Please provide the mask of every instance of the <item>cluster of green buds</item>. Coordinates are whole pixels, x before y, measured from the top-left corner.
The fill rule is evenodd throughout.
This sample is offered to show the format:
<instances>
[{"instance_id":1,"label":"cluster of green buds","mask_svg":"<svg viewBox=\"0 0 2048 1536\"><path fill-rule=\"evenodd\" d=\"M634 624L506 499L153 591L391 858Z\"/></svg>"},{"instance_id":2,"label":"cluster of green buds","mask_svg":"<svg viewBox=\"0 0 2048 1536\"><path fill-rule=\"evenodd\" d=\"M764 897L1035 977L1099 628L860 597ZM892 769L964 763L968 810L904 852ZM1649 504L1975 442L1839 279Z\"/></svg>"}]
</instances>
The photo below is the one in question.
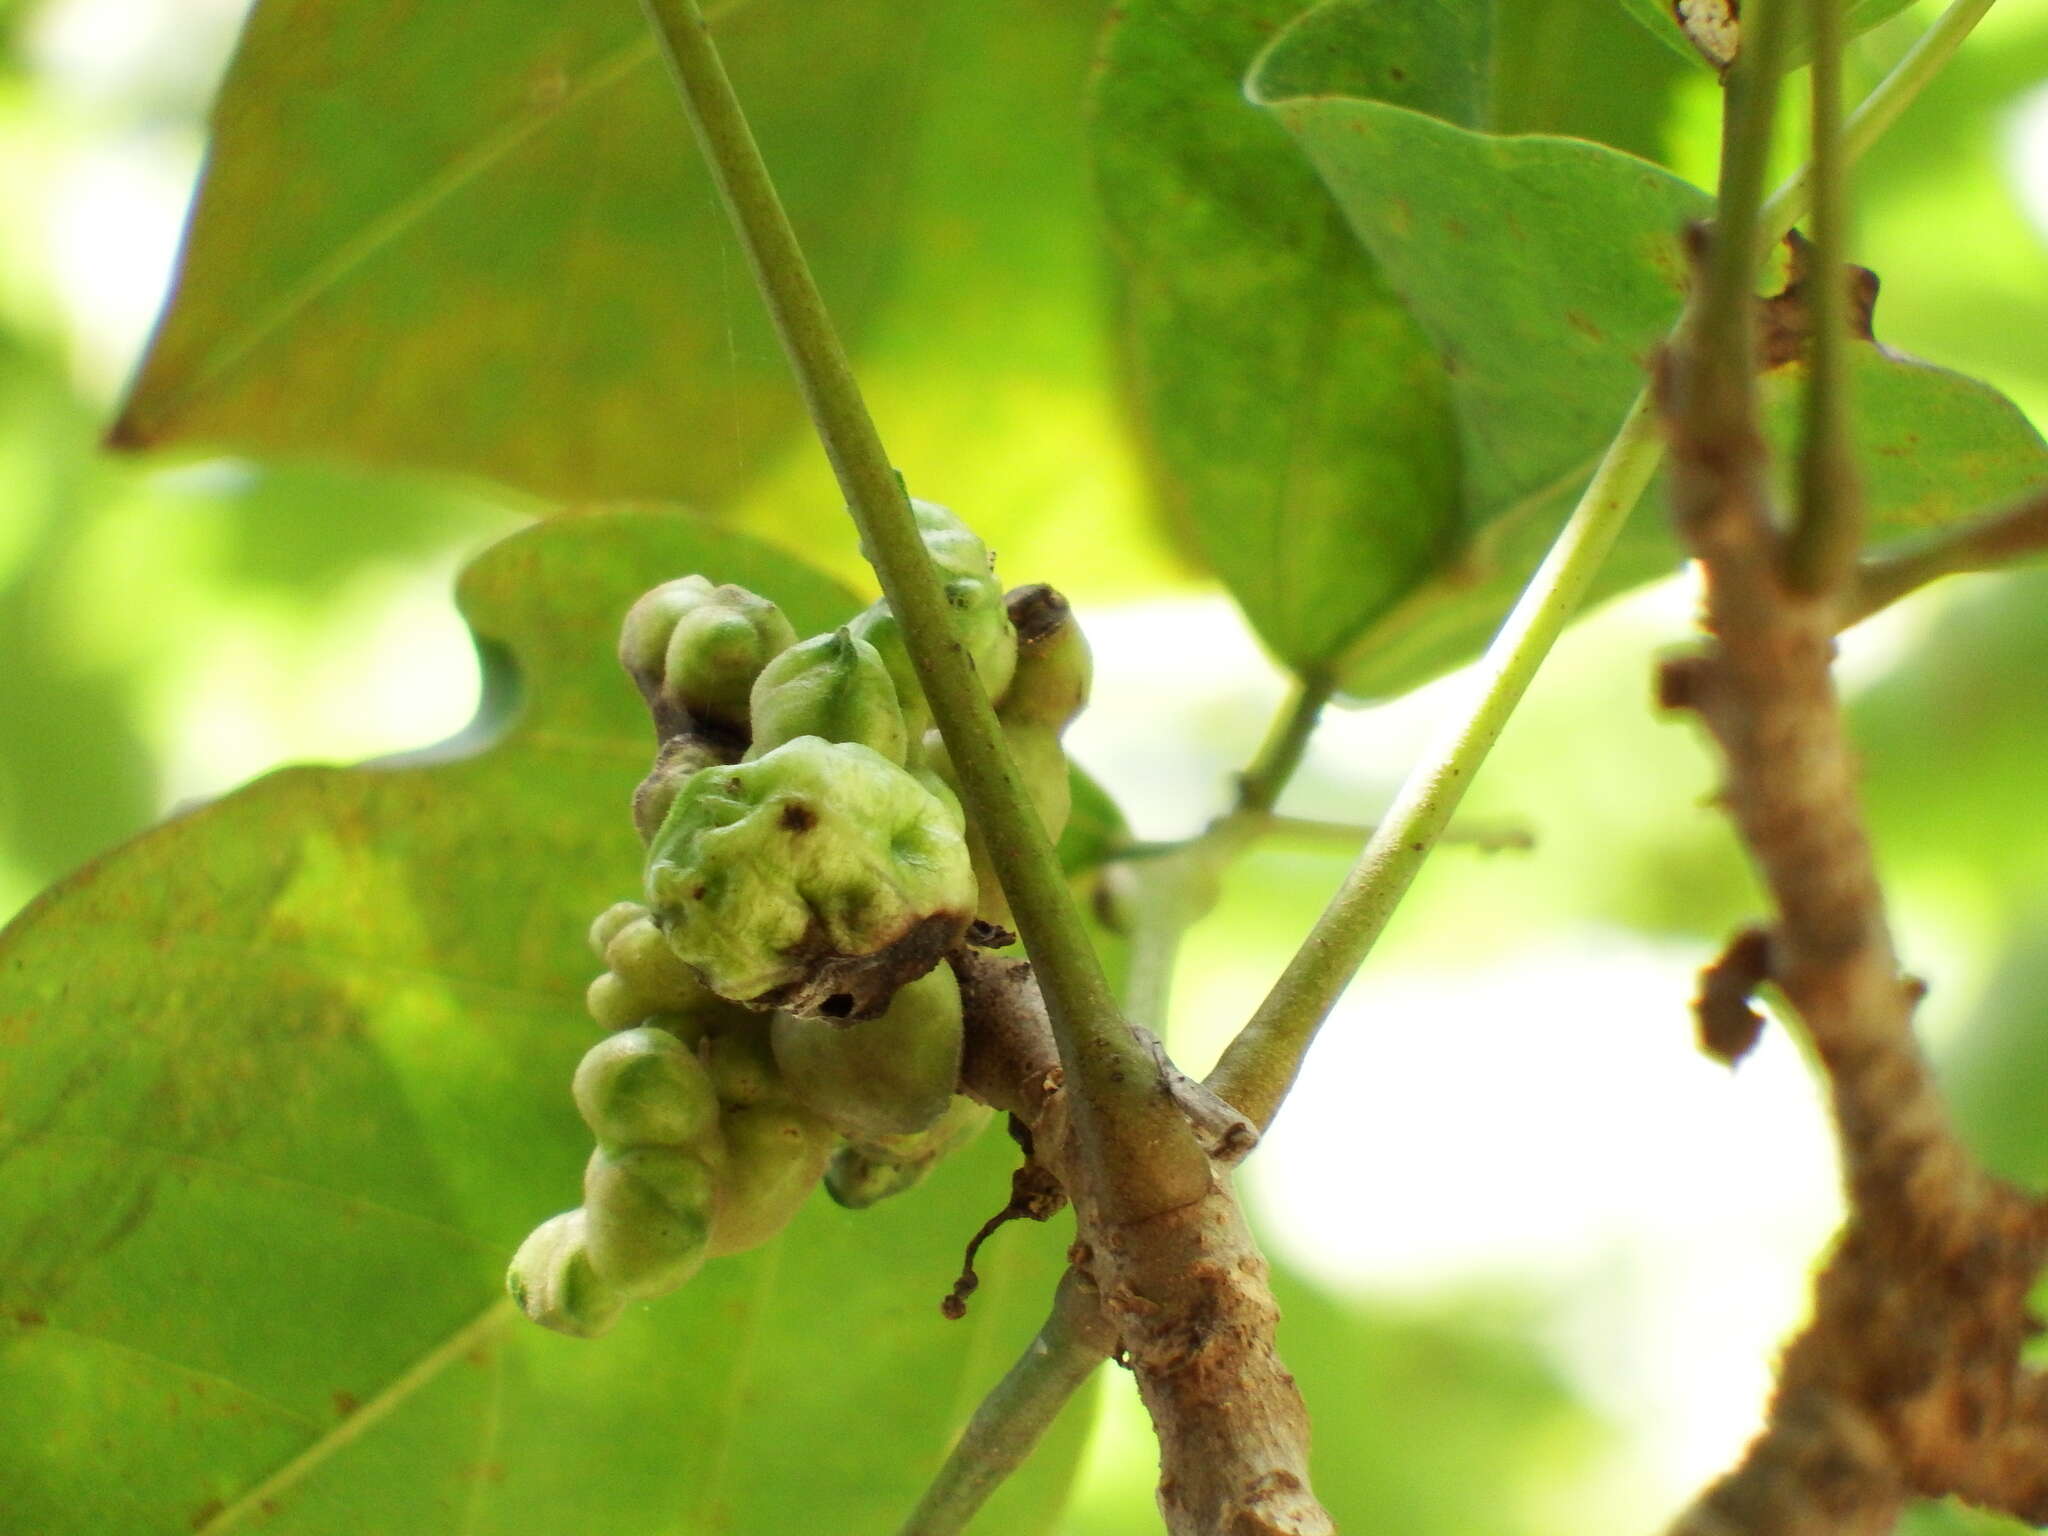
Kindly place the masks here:
<instances>
[{"instance_id":1,"label":"cluster of green buds","mask_svg":"<svg viewBox=\"0 0 2048 1536\"><path fill-rule=\"evenodd\" d=\"M508 1285L528 1316L561 1332L595 1336L631 1305L681 1286L708 1258L746 1250L777 1235L821 1179L839 1204L856 1209L907 1189L984 1127L991 1112L957 1091L963 1040L960 990L944 957L961 943L995 938L1011 921L982 839L963 813L952 768L886 600L843 627L799 641L777 605L745 589L690 575L647 592L626 615L618 655L652 712L660 749L632 804L645 852L644 903L620 903L597 918L590 939L606 968L586 994L590 1017L609 1034L584 1056L572 1093L597 1145L585 1171L583 1205L543 1223L514 1257ZM993 702L1041 819L1056 838L1068 815L1068 768L1059 737L1087 697L1089 654L1064 600L1046 586L1001 593L986 546L943 506L912 502L925 545L940 573L958 636Z\"/></svg>"}]
</instances>

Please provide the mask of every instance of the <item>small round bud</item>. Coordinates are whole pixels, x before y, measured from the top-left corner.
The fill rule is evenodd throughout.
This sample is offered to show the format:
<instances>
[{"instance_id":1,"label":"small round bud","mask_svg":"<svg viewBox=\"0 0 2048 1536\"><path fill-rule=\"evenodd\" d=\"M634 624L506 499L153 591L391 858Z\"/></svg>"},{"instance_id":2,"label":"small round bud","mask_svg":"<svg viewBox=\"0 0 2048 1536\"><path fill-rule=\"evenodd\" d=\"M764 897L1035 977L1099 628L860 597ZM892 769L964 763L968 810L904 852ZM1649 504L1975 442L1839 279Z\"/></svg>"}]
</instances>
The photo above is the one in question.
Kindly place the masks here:
<instances>
[{"instance_id":1,"label":"small round bud","mask_svg":"<svg viewBox=\"0 0 2048 1536\"><path fill-rule=\"evenodd\" d=\"M638 917L615 932L602 955L611 970L636 994L652 1004L650 1011L687 1014L722 1007L722 1003L669 947L644 908Z\"/></svg>"},{"instance_id":2,"label":"small round bud","mask_svg":"<svg viewBox=\"0 0 2048 1536\"><path fill-rule=\"evenodd\" d=\"M662 1029L641 1027L610 1036L585 1053L571 1085L575 1103L601 1148L614 1151L650 1144L671 1147L694 1146L718 1128L719 1099L710 1076L691 1050Z\"/></svg>"},{"instance_id":3,"label":"small round bud","mask_svg":"<svg viewBox=\"0 0 2048 1536\"><path fill-rule=\"evenodd\" d=\"M945 1157L976 1137L994 1116L992 1109L965 1095L955 1095L944 1115L928 1129L912 1134L850 1142L836 1150L824 1178L827 1192L835 1202L848 1209L863 1209L915 1186Z\"/></svg>"},{"instance_id":4,"label":"small round bud","mask_svg":"<svg viewBox=\"0 0 2048 1536\"><path fill-rule=\"evenodd\" d=\"M593 1021L603 1030L614 1031L633 1028L658 1010L653 999L648 998L614 972L606 971L590 982L585 995L586 1009Z\"/></svg>"},{"instance_id":5,"label":"small round bud","mask_svg":"<svg viewBox=\"0 0 2048 1536\"><path fill-rule=\"evenodd\" d=\"M755 682L750 705L753 737L750 760L803 735L867 746L894 762L903 763L908 739L896 688L884 660L874 647L842 628L793 645L771 661Z\"/></svg>"},{"instance_id":6,"label":"small round bud","mask_svg":"<svg viewBox=\"0 0 2048 1536\"><path fill-rule=\"evenodd\" d=\"M589 931L589 942L593 951L600 959L604 958L606 948L616 934L630 923L647 915L647 909L639 903L623 901L612 905L594 919Z\"/></svg>"}]
</instances>

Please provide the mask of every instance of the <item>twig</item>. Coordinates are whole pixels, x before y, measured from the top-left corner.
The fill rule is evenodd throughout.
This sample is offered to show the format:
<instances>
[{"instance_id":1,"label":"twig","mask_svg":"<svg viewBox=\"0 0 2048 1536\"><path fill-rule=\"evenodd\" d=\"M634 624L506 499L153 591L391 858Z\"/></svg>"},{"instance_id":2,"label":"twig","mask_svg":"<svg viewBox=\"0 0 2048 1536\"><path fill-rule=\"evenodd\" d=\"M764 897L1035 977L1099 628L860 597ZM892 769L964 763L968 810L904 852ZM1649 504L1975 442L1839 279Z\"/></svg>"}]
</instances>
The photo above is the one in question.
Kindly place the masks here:
<instances>
[{"instance_id":1,"label":"twig","mask_svg":"<svg viewBox=\"0 0 2048 1536\"><path fill-rule=\"evenodd\" d=\"M2048 1388L2018 1361L2029 1326L2024 1299L2048 1244L2048 1216L2038 1204L1981 1174L1958 1143L1910 1023L1919 988L1900 974L1855 790L1853 762L1830 674L1839 587L1795 582L1772 514L1753 374L1725 365L1748 348L1753 246L1727 218L1704 262L1700 316L1717 315L1724 332L1694 331L1661 362L1658 391L1671 436L1673 517L1703 568L1705 651L1665 665L1659 695L1698 714L1720 747L1728 768L1724 800L1777 908L1767 945L1747 944L1752 974L1763 965L1809 1036L1827 1080L1852 1213L1845 1235L1816 1285L1813 1321L1785 1354L1765 1429L1736 1467L1677 1520L1672 1536L1880 1536L1911 1497L1956 1494L2038 1523L2048 1515ZM1748 144L1768 137L1767 107L1752 100L1733 138ZM1838 585L1847 570L1826 560L1812 569Z\"/></svg>"},{"instance_id":2,"label":"twig","mask_svg":"<svg viewBox=\"0 0 2048 1536\"><path fill-rule=\"evenodd\" d=\"M1788 581L1794 589L1809 593L1842 591L1858 557L1863 534L1858 471L1851 442L1852 416L1847 294L1842 278L1847 262L1847 175L1841 134L1842 56L1845 26L1841 0L1813 0L1805 7L1812 20L1811 117L1812 258L1816 275L1809 296L1813 335L1808 355L1801 444L1799 505L1787 545Z\"/></svg>"},{"instance_id":3,"label":"twig","mask_svg":"<svg viewBox=\"0 0 2048 1536\"><path fill-rule=\"evenodd\" d=\"M1074 1145L1065 1090L1029 964L963 948L953 956L967 1024L962 1086L986 1103L1019 1117L1031 1128L1033 1157L1061 1179L1075 1205L1079 1235L1072 1261L1097 1284L1108 1322L1158 1431L1161 1455L1160 1506L1172 1536L1327 1536L1335 1529L1308 1487L1306 1414L1297 1390L1274 1350L1276 1316L1262 1259L1246 1228L1227 1178L1217 1177L1201 1199L1137 1225L1104 1219Z\"/></svg>"},{"instance_id":4,"label":"twig","mask_svg":"<svg viewBox=\"0 0 2048 1536\"><path fill-rule=\"evenodd\" d=\"M1025 1462L1073 1394L1085 1383L1116 1343L1091 1283L1081 1272L1069 1269L1057 1289L1049 1318L1010 1370L982 1402L899 1536L952 1536L964 1529L994 1491Z\"/></svg>"},{"instance_id":5,"label":"twig","mask_svg":"<svg viewBox=\"0 0 2048 1536\"><path fill-rule=\"evenodd\" d=\"M1197 1196L1207 1179L1206 1160L1159 1089L1152 1059L1125 1027L1050 842L1029 800L989 702L952 630L951 611L919 535L905 492L886 453L696 0L642 0L752 269L885 595L903 626L909 652L1028 948L1041 969L1061 1059L1074 1081L1076 1123L1100 1166L1118 1168L1113 1199L1134 1212L1168 1208Z\"/></svg>"},{"instance_id":6,"label":"twig","mask_svg":"<svg viewBox=\"0 0 2048 1536\"><path fill-rule=\"evenodd\" d=\"M1300 678L1289 706L1275 725L1254 762L1239 778L1238 810L1251 813L1270 813L1275 809L1280 793L1300 764L1322 712L1336 691L1337 678L1330 672L1312 672Z\"/></svg>"},{"instance_id":7,"label":"twig","mask_svg":"<svg viewBox=\"0 0 2048 1536\"><path fill-rule=\"evenodd\" d=\"M2048 551L2048 488L2042 488L1980 519L1941 530L1903 548L1879 553L1862 562L1840 619L1844 627L1861 621L1929 583L1944 576L1993 568Z\"/></svg>"}]
</instances>

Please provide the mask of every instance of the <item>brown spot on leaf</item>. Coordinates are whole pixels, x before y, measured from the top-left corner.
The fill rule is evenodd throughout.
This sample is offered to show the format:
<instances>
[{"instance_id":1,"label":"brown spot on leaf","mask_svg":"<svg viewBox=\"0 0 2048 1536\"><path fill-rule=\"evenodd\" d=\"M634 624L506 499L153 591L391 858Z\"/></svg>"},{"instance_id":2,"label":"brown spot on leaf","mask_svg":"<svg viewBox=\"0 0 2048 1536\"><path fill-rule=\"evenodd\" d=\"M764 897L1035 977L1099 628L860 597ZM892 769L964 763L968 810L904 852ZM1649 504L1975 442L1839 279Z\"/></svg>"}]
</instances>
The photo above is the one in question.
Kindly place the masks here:
<instances>
[{"instance_id":1,"label":"brown spot on leaf","mask_svg":"<svg viewBox=\"0 0 2048 1536\"><path fill-rule=\"evenodd\" d=\"M1606 340L1605 333L1590 318L1575 310L1567 309L1564 314L1568 322L1573 328L1595 343L1602 343Z\"/></svg>"},{"instance_id":2,"label":"brown spot on leaf","mask_svg":"<svg viewBox=\"0 0 2048 1536\"><path fill-rule=\"evenodd\" d=\"M794 835L806 833L817 825L818 819L816 812L802 801L792 800L784 804L779 817L780 826Z\"/></svg>"},{"instance_id":3,"label":"brown spot on leaf","mask_svg":"<svg viewBox=\"0 0 2048 1536\"><path fill-rule=\"evenodd\" d=\"M190 1528L196 1531L202 1530L216 1518L226 1507L222 1500L210 1499L194 1510L188 1521Z\"/></svg>"},{"instance_id":4,"label":"brown spot on leaf","mask_svg":"<svg viewBox=\"0 0 2048 1536\"><path fill-rule=\"evenodd\" d=\"M339 1417L346 1418L357 1412L361 1405L358 1397L346 1391L338 1390L331 1394L331 1400L335 1411Z\"/></svg>"}]
</instances>

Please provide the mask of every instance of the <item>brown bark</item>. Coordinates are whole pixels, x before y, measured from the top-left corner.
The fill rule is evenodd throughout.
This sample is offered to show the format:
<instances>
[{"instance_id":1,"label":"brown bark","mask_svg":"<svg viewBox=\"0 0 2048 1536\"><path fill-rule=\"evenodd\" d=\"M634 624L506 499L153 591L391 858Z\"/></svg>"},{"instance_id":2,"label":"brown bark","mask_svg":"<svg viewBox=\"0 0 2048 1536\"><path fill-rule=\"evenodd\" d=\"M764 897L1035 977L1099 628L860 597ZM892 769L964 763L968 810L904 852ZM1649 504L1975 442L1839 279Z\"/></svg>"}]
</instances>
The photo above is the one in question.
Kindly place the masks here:
<instances>
[{"instance_id":1,"label":"brown bark","mask_svg":"<svg viewBox=\"0 0 2048 1536\"><path fill-rule=\"evenodd\" d=\"M1684 356L1666 357L1658 385L1672 439L1674 511L1704 573L1706 649L1665 665L1659 698L1697 713L1726 759L1725 803L1777 909L1766 948L1769 976L1809 1034L1827 1080L1852 1215L1816 1286L1812 1321L1786 1350L1764 1430L1733 1470L1704 1492L1672 1529L1672 1536L1874 1536L1890 1530L1909 1499L1950 1495L2039 1524L2048 1519L2048 1385L2019 1361L2020 1346L2033 1330L2024 1299L2048 1249L2048 1222L2040 1202L1983 1174L1960 1145L1911 1025L1920 987L1900 973L1855 788L1855 763L1829 673L1841 594L1799 592L1785 577L1785 545L1767 500L1764 456L1749 379L1712 374Z\"/></svg>"},{"instance_id":2,"label":"brown bark","mask_svg":"<svg viewBox=\"0 0 2048 1536\"><path fill-rule=\"evenodd\" d=\"M1230 1185L1227 1163L1241 1148L1241 1137L1225 1131L1206 1191L1188 1203L1138 1218L1115 1217L1116 1203L1092 1185L1072 1134L1064 1087L1043 1004L1028 963L962 950L952 958L962 986L968 1045L961 1080L971 1093L1031 1126L1034 1157L1059 1179L1074 1204L1079 1229L1072 1262L1092 1280L1116 1341L1116 1357L1131 1368L1156 1429L1161 1450L1160 1508L1173 1536L1325 1536L1336 1529L1309 1487L1307 1414L1273 1344L1277 1319L1263 1260L1249 1235Z\"/></svg>"}]
</instances>

